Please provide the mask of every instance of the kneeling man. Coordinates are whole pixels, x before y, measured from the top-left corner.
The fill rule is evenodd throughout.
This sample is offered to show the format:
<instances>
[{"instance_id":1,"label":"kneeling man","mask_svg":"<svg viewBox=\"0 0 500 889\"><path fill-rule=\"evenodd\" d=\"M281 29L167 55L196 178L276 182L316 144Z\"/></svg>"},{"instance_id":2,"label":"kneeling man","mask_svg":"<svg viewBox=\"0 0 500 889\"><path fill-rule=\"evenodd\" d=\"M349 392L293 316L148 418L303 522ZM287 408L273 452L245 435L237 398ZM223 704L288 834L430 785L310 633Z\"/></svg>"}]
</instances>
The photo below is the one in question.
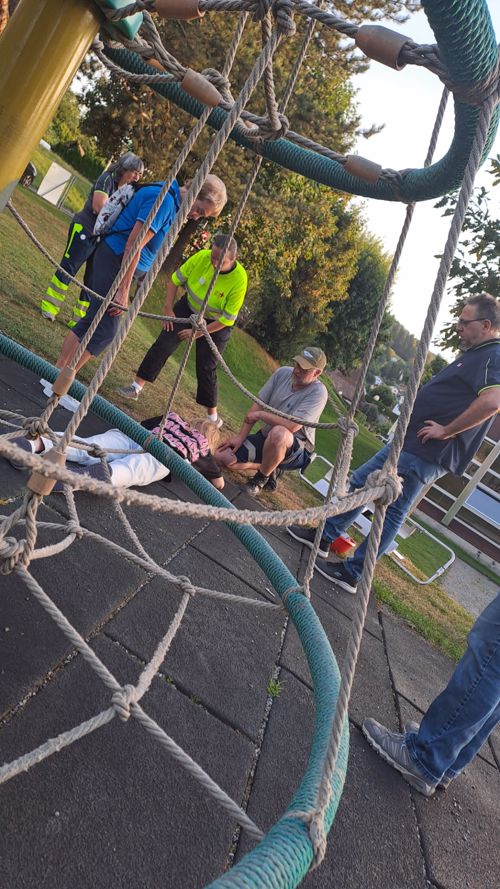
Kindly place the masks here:
<instances>
[{"instance_id":1,"label":"kneeling man","mask_svg":"<svg viewBox=\"0 0 500 889\"><path fill-rule=\"evenodd\" d=\"M327 400L327 390L323 383L318 379L326 365L326 356L319 347L305 347L293 360L293 367L279 367L267 381L259 392L259 398L271 407L294 416L294 421L284 419L254 403L246 415L238 434L224 441L217 452L217 460L221 465L234 470L257 470L256 474L247 482L247 490L258 497L263 489L274 490L276 486L276 478L281 472L305 468L309 464L315 441L315 429L303 424L299 421L318 422ZM260 430L251 434L252 429L258 421L264 424Z\"/></svg>"}]
</instances>

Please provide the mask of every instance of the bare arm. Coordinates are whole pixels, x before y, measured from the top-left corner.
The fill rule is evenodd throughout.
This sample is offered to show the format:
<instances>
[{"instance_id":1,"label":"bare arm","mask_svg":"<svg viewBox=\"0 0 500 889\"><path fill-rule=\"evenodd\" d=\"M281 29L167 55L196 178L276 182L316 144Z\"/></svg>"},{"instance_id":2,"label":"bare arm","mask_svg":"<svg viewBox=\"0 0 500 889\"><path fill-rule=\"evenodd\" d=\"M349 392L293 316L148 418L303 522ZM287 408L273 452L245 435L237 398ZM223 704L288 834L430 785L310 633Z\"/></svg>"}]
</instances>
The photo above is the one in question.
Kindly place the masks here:
<instances>
[{"instance_id":1,"label":"bare arm","mask_svg":"<svg viewBox=\"0 0 500 889\"><path fill-rule=\"evenodd\" d=\"M136 243L136 239L142 227L142 222L137 221L131 231L125 246L122 264L124 263L133 246L134 254L130 265L114 297L114 301L119 303L125 307L128 305L128 301L129 291L135 270L139 261L141 251L144 245L148 243L155 234L150 228ZM110 315L114 315L121 314L121 309L117 307L111 307L108 311Z\"/></svg>"},{"instance_id":2,"label":"bare arm","mask_svg":"<svg viewBox=\"0 0 500 889\"><path fill-rule=\"evenodd\" d=\"M173 281L169 281L167 285L163 314L172 316L174 314L173 307L177 297L178 287ZM173 322L169 321L163 321L163 328L167 331L173 330L174 326Z\"/></svg>"},{"instance_id":3,"label":"bare arm","mask_svg":"<svg viewBox=\"0 0 500 889\"><path fill-rule=\"evenodd\" d=\"M92 199L92 210L95 215L97 215L107 201L110 196L104 192L98 191L94 193Z\"/></svg>"},{"instance_id":4,"label":"bare arm","mask_svg":"<svg viewBox=\"0 0 500 889\"><path fill-rule=\"evenodd\" d=\"M246 439L256 421L249 420L249 414L258 407L255 403L245 417L238 433L223 441L221 443L218 449L220 451L230 448L233 452L237 450Z\"/></svg>"},{"instance_id":5,"label":"bare arm","mask_svg":"<svg viewBox=\"0 0 500 889\"><path fill-rule=\"evenodd\" d=\"M227 326L220 322L214 321L207 325L207 332L211 334ZM188 328L181 330L178 334L178 338L181 340L187 340L191 335L192 330ZM204 335L201 331L197 331L194 335L195 340L196 339Z\"/></svg>"},{"instance_id":6,"label":"bare arm","mask_svg":"<svg viewBox=\"0 0 500 889\"><path fill-rule=\"evenodd\" d=\"M482 391L468 408L452 421L445 426L439 424L432 420L426 420L423 428L418 431L417 435L424 444L431 439L446 440L468 429L475 427L491 417L500 410L500 386Z\"/></svg>"},{"instance_id":7,"label":"bare arm","mask_svg":"<svg viewBox=\"0 0 500 889\"><path fill-rule=\"evenodd\" d=\"M248 413L246 419L252 422L252 425L259 421L272 426L282 426L292 433L299 431L302 428L303 424L297 423L261 409L259 405L254 405Z\"/></svg>"}]
</instances>

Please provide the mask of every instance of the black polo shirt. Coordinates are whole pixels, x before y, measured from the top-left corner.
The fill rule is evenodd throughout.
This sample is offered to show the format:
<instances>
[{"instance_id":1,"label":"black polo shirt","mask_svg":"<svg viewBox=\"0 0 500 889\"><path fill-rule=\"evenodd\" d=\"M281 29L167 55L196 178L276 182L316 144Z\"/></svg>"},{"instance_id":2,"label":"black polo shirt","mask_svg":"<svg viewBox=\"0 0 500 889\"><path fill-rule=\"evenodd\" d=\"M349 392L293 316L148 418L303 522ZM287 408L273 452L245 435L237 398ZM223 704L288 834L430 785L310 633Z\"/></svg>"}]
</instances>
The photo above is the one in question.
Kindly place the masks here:
<instances>
[{"instance_id":1,"label":"black polo shirt","mask_svg":"<svg viewBox=\"0 0 500 889\"><path fill-rule=\"evenodd\" d=\"M453 362L430 380L418 393L403 446L404 451L414 454L431 463L435 463L455 474L462 474L479 448L494 418L490 419L447 440L431 440L423 445L416 432L424 426L425 420L432 420L445 426L466 410L479 394L487 389L500 386L500 338L484 342L464 352Z\"/></svg>"}]
</instances>

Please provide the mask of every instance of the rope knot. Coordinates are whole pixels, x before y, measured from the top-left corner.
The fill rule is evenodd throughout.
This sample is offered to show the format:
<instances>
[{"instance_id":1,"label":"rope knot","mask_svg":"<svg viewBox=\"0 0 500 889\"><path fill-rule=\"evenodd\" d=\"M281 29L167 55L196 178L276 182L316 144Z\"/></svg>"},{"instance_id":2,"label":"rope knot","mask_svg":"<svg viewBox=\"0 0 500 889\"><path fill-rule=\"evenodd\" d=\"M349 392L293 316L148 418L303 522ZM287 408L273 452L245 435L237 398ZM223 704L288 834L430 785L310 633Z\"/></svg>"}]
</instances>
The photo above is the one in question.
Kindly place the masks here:
<instances>
[{"instance_id":1,"label":"rope knot","mask_svg":"<svg viewBox=\"0 0 500 889\"><path fill-rule=\"evenodd\" d=\"M249 3L249 11L251 15L253 21L260 21L264 19L270 10L272 4L272 0L253 0L253 2Z\"/></svg>"},{"instance_id":2,"label":"rope knot","mask_svg":"<svg viewBox=\"0 0 500 889\"><path fill-rule=\"evenodd\" d=\"M284 36L293 36L296 32L296 26L293 17L293 0L274 0L273 7L273 13L275 18L278 31Z\"/></svg>"},{"instance_id":3,"label":"rope knot","mask_svg":"<svg viewBox=\"0 0 500 889\"><path fill-rule=\"evenodd\" d=\"M359 427L355 420L351 419L346 416L340 416L337 421L337 425L342 434L346 435L350 432L355 436L357 436L359 431Z\"/></svg>"},{"instance_id":4,"label":"rope knot","mask_svg":"<svg viewBox=\"0 0 500 889\"><path fill-rule=\"evenodd\" d=\"M327 845L327 839L324 828L323 812L316 810L311 813L311 818L309 827L309 831L314 851L313 863L312 865L314 869L319 866L325 857Z\"/></svg>"},{"instance_id":5,"label":"rope knot","mask_svg":"<svg viewBox=\"0 0 500 889\"><path fill-rule=\"evenodd\" d=\"M104 449L97 443L93 443L88 449L88 454L93 457L100 458L107 458L107 451Z\"/></svg>"},{"instance_id":6,"label":"rope knot","mask_svg":"<svg viewBox=\"0 0 500 889\"><path fill-rule=\"evenodd\" d=\"M381 504L389 505L399 497L402 491L402 483L400 478L394 473L388 473L383 469L373 471L368 476L365 483L367 488L385 487L385 491L378 499Z\"/></svg>"},{"instance_id":7,"label":"rope knot","mask_svg":"<svg viewBox=\"0 0 500 889\"><path fill-rule=\"evenodd\" d=\"M197 591L196 588L191 581L189 577L182 575L177 578L178 583L183 593L187 594L192 597L194 597Z\"/></svg>"},{"instance_id":8,"label":"rope knot","mask_svg":"<svg viewBox=\"0 0 500 889\"><path fill-rule=\"evenodd\" d=\"M286 607L289 596L293 593L297 593L305 595L305 591L303 585L293 585L285 589L281 595L281 599L284 606Z\"/></svg>"},{"instance_id":9,"label":"rope knot","mask_svg":"<svg viewBox=\"0 0 500 889\"><path fill-rule=\"evenodd\" d=\"M130 716L130 707L135 701L136 689L133 685L127 684L122 688L114 692L112 696L112 705L120 720L126 722Z\"/></svg>"},{"instance_id":10,"label":"rope knot","mask_svg":"<svg viewBox=\"0 0 500 889\"><path fill-rule=\"evenodd\" d=\"M73 534L79 539L83 539L83 530L81 526L78 522L69 520L66 524L66 527L69 535Z\"/></svg>"},{"instance_id":11,"label":"rope knot","mask_svg":"<svg viewBox=\"0 0 500 889\"><path fill-rule=\"evenodd\" d=\"M202 332L206 330L206 322L204 318L199 319L197 314L193 314L189 316L189 320L192 326L195 331L202 331Z\"/></svg>"},{"instance_id":12,"label":"rope knot","mask_svg":"<svg viewBox=\"0 0 500 889\"><path fill-rule=\"evenodd\" d=\"M0 542L0 573L5 575L12 572L23 555L25 550L26 542L24 539L18 540L13 537L5 537Z\"/></svg>"},{"instance_id":13,"label":"rope knot","mask_svg":"<svg viewBox=\"0 0 500 889\"><path fill-rule=\"evenodd\" d=\"M318 867L321 863L326 853L327 844L327 840L324 828L324 821L322 809L312 809L307 811L293 810L285 814L288 817L295 818L303 822L309 826L309 833L313 849L313 859L311 869Z\"/></svg>"},{"instance_id":14,"label":"rope knot","mask_svg":"<svg viewBox=\"0 0 500 889\"><path fill-rule=\"evenodd\" d=\"M231 84L228 78L216 69L214 68L207 68L201 71L201 74L219 90L225 100L232 104L234 100L231 93Z\"/></svg>"},{"instance_id":15,"label":"rope knot","mask_svg":"<svg viewBox=\"0 0 500 889\"><path fill-rule=\"evenodd\" d=\"M264 141L273 141L285 137L289 128L289 121L285 114L278 113L277 116L280 122L280 127L277 129L273 128L273 125L270 119L263 120L259 125L256 133L256 137ZM255 138L251 130L248 134L251 138Z\"/></svg>"},{"instance_id":16,"label":"rope knot","mask_svg":"<svg viewBox=\"0 0 500 889\"><path fill-rule=\"evenodd\" d=\"M30 417L25 419L22 425L23 432L27 438L34 439L43 434L47 431L47 424L38 417Z\"/></svg>"}]
</instances>

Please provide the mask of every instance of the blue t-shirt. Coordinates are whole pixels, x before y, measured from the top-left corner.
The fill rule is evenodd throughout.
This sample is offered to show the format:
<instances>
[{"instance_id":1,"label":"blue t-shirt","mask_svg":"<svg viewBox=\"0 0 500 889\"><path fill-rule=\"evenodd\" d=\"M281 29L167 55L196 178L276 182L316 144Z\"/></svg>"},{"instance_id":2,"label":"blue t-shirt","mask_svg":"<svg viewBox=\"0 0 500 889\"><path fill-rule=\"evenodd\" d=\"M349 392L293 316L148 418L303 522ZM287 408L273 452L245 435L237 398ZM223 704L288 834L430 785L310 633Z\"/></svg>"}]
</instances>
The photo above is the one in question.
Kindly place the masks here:
<instances>
[{"instance_id":1,"label":"blue t-shirt","mask_svg":"<svg viewBox=\"0 0 500 889\"><path fill-rule=\"evenodd\" d=\"M155 183L140 188L119 215L106 239L106 243L117 256L123 254L128 237L136 222L144 222L153 206L164 183ZM171 186L150 226L150 230L155 232L153 238L143 247L137 267L137 271L142 273L147 271L152 264L162 244L180 206L180 193L178 184L175 179Z\"/></svg>"},{"instance_id":2,"label":"blue t-shirt","mask_svg":"<svg viewBox=\"0 0 500 889\"><path fill-rule=\"evenodd\" d=\"M427 461L441 466L452 473L459 475L463 473L479 448L494 418L493 417L472 428L459 433L455 437L442 441L433 439L423 444L415 433L424 426L425 420L432 420L445 426L466 410L475 399L486 389L500 386L500 339L492 339L468 350L431 379L418 393L403 446L404 451L414 454Z\"/></svg>"}]
</instances>

